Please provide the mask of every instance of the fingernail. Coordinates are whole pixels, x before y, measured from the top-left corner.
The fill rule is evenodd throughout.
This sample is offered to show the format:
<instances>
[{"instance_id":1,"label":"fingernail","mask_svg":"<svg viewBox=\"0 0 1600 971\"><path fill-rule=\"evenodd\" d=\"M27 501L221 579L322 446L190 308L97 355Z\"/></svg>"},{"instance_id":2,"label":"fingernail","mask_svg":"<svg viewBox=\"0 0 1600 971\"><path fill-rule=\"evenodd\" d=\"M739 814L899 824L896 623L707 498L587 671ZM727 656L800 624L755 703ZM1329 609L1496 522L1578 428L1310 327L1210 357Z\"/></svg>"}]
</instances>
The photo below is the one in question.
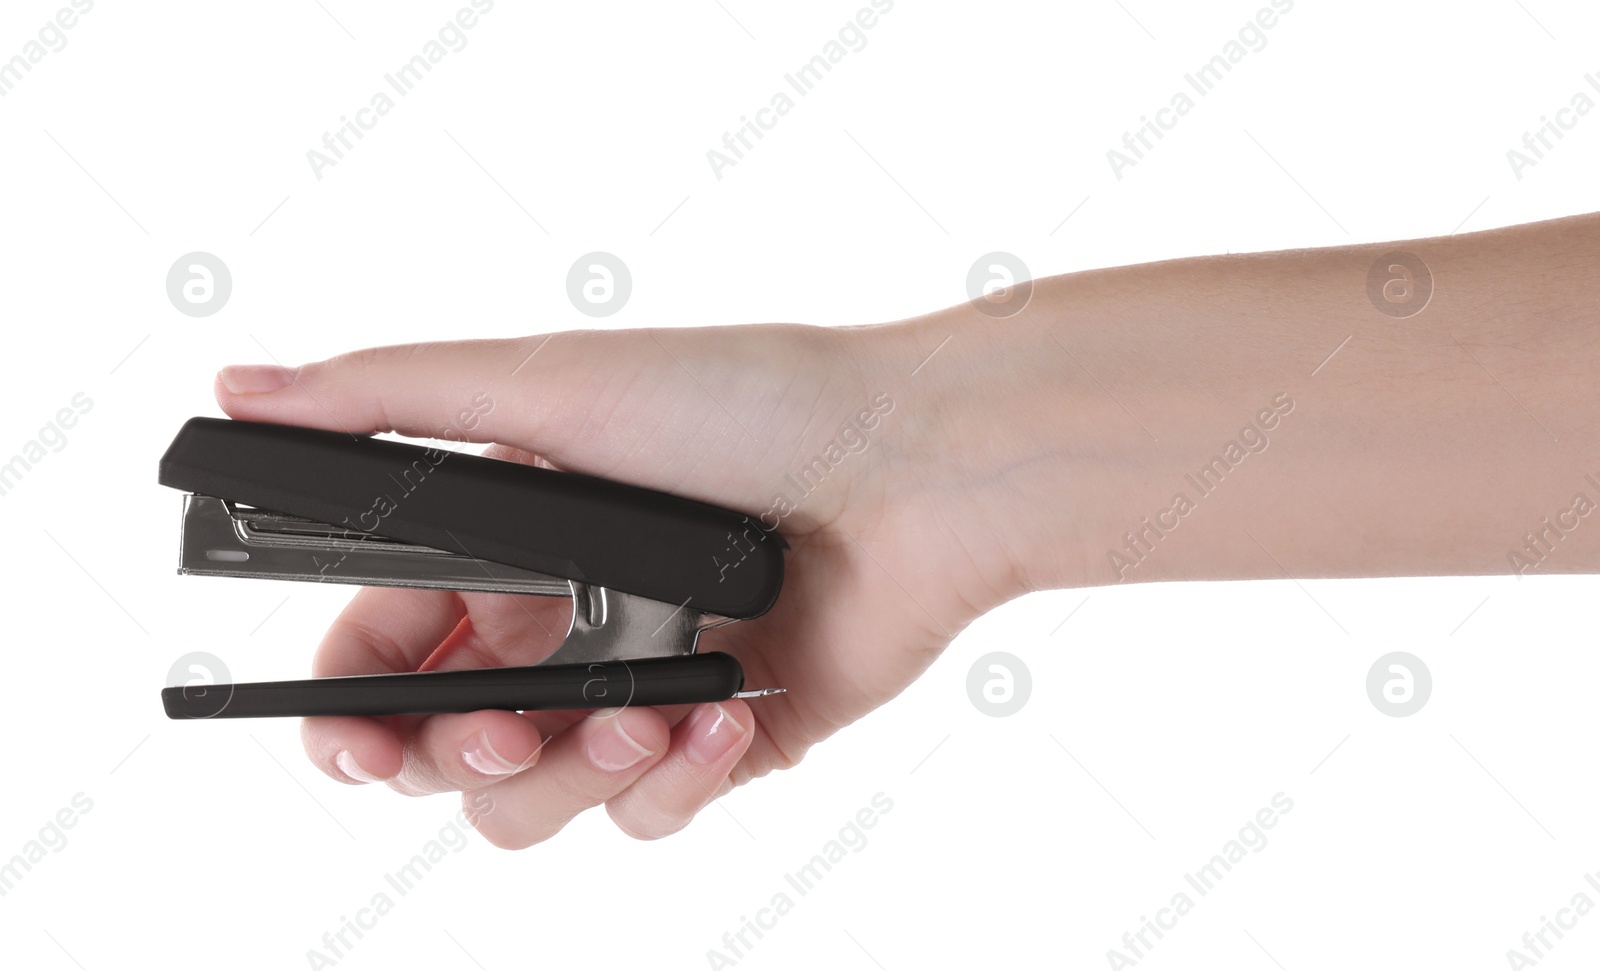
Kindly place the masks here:
<instances>
[{"instance_id":1,"label":"fingernail","mask_svg":"<svg viewBox=\"0 0 1600 971\"><path fill-rule=\"evenodd\" d=\"M702 765L712 764L728 753L745 733L746 729L721 705L714 703L700 707L692 716L687 732L685 751L690 760Z\"/></svg>"},{"instance_id":2,"label":"fingernail","mask_svg":"<svg viewBox=\"0 0 1600 971\"><path fill-rule=\"evenodd\" d=\"M294 381L297 368L293 370L274 365L252 365L224 367L219 373L219 379L231 394L252 394L272 392L288 386Z\"/></svg>"},{"instance_id":3,"label":"fingernail","mask_svg":"<svg viewBox=\"0 0 1600 971\"><path fill-rule=\"evenodd\" d=\"M518 771L521 766L506 759L493 748L484 729L463 746L463 758L468 766L480 773L492 776L508 775Z\"/></svg>"},{"instance_id":4,"label":"fingernail","mask_svg":"<svg viewBox=\"0 0 1600 971\"><path fill-rule=\"evenodd\" d=\"M350 778L361 783L371 783L384 781L383 779L363 769L349 750L341 750L336 757L335 762L340 771Z\"/></svg>"},{"instance_id":5,"label":"fingernail","mask_svg":"<svg viewBox=\"0 0 1600 971\"><path fill-rule=\"evenodd\" d=\"M630 768L645 758L653 754L653 750L641 744L626 733L619 716L622 709L613 709L595 711L590 717L605 719L608 723L590 737L587 747L590 758L597 766L606 771L617 772Z\"/></svg>"}]
</instances>

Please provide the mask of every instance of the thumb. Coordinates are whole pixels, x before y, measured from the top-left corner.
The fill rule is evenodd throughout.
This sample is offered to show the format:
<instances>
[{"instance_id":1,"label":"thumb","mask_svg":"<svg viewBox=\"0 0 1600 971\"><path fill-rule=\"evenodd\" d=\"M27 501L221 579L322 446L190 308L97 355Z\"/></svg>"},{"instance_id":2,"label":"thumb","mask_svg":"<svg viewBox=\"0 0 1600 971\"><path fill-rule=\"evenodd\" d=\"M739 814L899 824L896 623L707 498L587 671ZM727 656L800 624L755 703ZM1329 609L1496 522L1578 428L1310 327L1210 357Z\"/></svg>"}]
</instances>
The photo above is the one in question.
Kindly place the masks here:
<instances>
[{"instance_id":1,"label":"thumb","mask_svg":"<svg viewBox=\"0 0 1600 971\"><path fill-rule=\"evenodd\" d=\"M250 365L224 367L217 376L214 393L223 410L232 418L344 431L353 435L393 431L407 436L477 442L497 442L540 453L550 449L551 402L573 405L573 393L591 381L589 361L609 356L614 370L616 356L580 353L568 334L558 341L549 336L397 345L356 351L304 366Z\"/></svg>"}]
</instances>

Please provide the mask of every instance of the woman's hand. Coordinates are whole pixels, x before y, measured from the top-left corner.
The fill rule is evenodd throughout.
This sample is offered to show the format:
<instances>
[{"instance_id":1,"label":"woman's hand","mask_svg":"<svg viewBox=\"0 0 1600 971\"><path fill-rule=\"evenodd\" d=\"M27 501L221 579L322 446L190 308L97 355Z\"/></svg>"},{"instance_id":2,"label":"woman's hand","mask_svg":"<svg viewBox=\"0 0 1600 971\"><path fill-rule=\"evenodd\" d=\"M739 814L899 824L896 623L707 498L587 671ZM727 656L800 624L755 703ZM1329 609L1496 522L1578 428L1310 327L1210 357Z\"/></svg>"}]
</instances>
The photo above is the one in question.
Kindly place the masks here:
<instances>
[{"instance_id":1,"label":"woman's hand","mask_svg":"<svg viewBox=\"0 0 1600 971\"><path fill-rule=\"evenodd\" d=\"M492 454L655 488L774 519L791 544L783 593L768 616L707 632L704 646L737 655L753 686L787 687L787 695L682 709L520 715L494 711L381 721L351 718L309 720L304 737L313 760L342 781L386 780L399 791L489 793L496 809L477 824L499 846L524 846L548 837L581 810L602 802L622 829L645 839L677 831L717 793L797 761L814 744L898 694L972 618L1031 589L1159 581L1600 571L1600 531L1574 528L1600 442L1590 415L1596 374L1594 275L1571 272L1597 258L1600 215L1431 240L1173 261L1039 279L1011 317L966 304L894 325L832 329L780 326L565 333L548 338L420 345L364 351L298 369L225 369L218 398L235 418L495 442ZM567 604L530 597L365 589L332 628L314 663L318 676L534 663L553 650L565 629ZM1373 301L1370 270L1400 246L1445 282L1403 326ZM1559 438L1535 416L1558 416Z\"/></svg>"},{"instance_id":2,"label":"woman's hand","mask_svg":"<svg viewBox=\"0 0 1600 971\"><path fill-rule=\"evenodd\" d=\"M302 736L311 761L341 782L382 781L411 796L460 789L480 830L496 845L517 849L549 838L580 812L602 802L618 827L637 838L659 838L683 828L712 799L739 784L797 762L811 746L892 698L920 674L965 624L1013 594L1016 572L983 509L982 491L956 482L937 427L963 397L916 367L938 345L940 334L912 325L838 329L772 326L566 333L524 339L423 344L361 351L298 368L231 367L218 376L217 399L234 418L490 443L495 457L610 478L746 511L777 527L790 543L783 594L769 615L705 633L701 648L735 654L753 687L785 687L788 692L756 701L582 713L493 711L384 719L336 717L307 719ZM511 595L375 588L361 590L331 628L314 657L316 677L533 664L553 651L565 635L571 608L566 601Z\"/></svg>"}]
</instances>

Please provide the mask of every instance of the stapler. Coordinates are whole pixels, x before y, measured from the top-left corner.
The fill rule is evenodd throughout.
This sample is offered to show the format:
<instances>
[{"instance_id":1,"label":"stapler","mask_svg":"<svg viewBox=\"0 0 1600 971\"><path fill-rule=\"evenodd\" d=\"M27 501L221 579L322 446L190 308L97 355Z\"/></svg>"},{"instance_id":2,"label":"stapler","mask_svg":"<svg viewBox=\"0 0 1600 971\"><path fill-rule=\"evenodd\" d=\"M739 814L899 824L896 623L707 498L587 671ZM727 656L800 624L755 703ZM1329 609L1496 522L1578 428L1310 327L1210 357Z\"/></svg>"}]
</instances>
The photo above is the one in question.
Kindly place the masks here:
<instances>
[{"instance_id":1,"label":"stapler","mask_svg":"<svg viewBox=\"0 0 1600 971\"><path fill-rule=\"evenodd\" d=\"M169 718L422 714L497 709L526 711L705 702L778 693L782 688L745 690L742 666L729 653L695 653L701 631L765 613L779 597L786 542L757 520L724 508L607 480L447 450L326 430L198 417L186 422L159 463L159 483L185 491L178 573L571 597L571 627L561 647L539 664L519 667L166 687L161 696Z\"/></svg>"}]
</instances>

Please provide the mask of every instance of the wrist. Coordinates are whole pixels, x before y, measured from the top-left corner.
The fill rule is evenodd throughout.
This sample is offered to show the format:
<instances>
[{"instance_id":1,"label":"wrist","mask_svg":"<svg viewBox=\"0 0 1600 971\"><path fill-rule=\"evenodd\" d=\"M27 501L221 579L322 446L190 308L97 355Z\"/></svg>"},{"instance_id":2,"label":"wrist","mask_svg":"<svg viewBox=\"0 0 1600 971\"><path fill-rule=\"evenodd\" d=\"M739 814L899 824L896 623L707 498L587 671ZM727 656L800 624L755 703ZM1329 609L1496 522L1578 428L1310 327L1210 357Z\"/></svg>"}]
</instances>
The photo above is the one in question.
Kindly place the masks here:
<instances>
[{"instance_id":1,"label":"wrist","mask_svg":"<svg viewBox=\"0 0 1600 971\"><path fill-rule=\"evenodd\" d=\"M967 303L882 328L884 372L902 409L889 450L903 503L947 541L948 555L964 565L963 597L980 612L1031 591L1152 580L1212 578L1245 574L1242 528L1264 504L1277 502L1251 474L1230 478L1229 488L1204 492L1186 479L1234 440L1259 467L1274 463L1275 457L1253 458L1277 442L1300 388L1273 384L1284 369L1273 351L1205 364L1199 323L1213 312L1179 299L1215 268L1188 261L1076 273L1035 281L1030 303L1010 317L993 318ZM1194 504L1204 501L1206 514L1190 517ZM1241 329L1231 339L1256 343ZM1173 509L1180 492L1191 500Z\"/></svg>"},{"instance_id":2,"label":"wrist","mask_svg":"<svg viewBox=\"0 0 1600 971\"><path fill-rule=\"evenodd\" d=\"M858 331L869 346L869 380L885 388L897 406L874 468L883 481L887 516L903 523L896 535L916 534L949 586L942 594L970 610L962 624L1009 600L1035 590L1103 584L1104 554L1089 556L1089 538L1106 532L1097 516L1123 484L1126 445L1107 409L1116 409L1081 372L1072 376L1073 360L1056 339L1066 294L1036 292L1032 304L1016 316L996 320L965 303L920 317Z\"/></svg>"}]
</instances>

